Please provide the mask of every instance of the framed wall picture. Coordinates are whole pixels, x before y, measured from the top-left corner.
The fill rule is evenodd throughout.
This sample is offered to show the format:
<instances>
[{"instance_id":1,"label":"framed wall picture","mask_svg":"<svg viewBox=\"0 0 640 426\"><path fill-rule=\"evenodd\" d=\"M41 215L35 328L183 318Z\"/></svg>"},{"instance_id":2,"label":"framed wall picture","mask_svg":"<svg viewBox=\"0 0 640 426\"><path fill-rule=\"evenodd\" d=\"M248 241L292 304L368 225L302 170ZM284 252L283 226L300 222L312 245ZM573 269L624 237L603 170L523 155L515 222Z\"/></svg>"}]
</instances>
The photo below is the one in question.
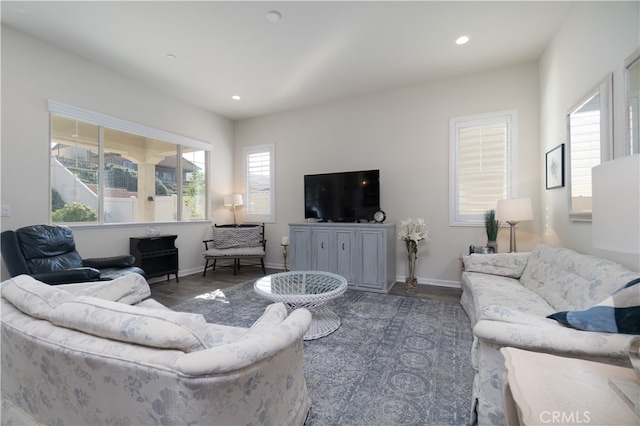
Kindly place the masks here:
<instances>
[{"instance_id":1,"label":"framed wall picture","mask_svg":"<svg viewBox=\"0 0 640 426\"><path fill-rule=\"evenodd\" d=\"M561 144L546 153L546 189L551 189L560 187L564 187L565 183L564 176L564 148L565 144Z\"/></svg>"}]
</instances>

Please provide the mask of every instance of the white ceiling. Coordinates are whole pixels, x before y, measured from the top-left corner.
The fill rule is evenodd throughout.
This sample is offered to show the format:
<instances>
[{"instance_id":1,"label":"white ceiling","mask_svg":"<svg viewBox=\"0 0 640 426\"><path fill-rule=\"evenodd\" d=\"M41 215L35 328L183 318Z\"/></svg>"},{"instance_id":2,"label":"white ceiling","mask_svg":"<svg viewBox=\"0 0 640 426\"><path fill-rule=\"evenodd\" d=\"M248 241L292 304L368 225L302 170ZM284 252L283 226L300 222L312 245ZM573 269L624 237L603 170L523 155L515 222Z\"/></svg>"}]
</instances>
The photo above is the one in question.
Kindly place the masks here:
<instances>
[{"instance_id":1,"label":"white ceiling","mask_svg":"<svg viewBox=\"0 0 640 426\"><path fill-rule=\"evenodd\" d=\"M483 2L436 1L388 2L376 1L297 1L281 2L207 1L21 2L1 1L1 23L63 48L152 86L173 96L231 119L247 118L316 104L336 99L527 62L539 57L571 7L571 2L514 1ZM277 22L267 20L265 14L271 10L278 10L283 18ZM468 44L458 47L454 40L464 33L472 38ZM243 97L238 102L230 99L235 93Z\"/></svg>"}]
</instances>

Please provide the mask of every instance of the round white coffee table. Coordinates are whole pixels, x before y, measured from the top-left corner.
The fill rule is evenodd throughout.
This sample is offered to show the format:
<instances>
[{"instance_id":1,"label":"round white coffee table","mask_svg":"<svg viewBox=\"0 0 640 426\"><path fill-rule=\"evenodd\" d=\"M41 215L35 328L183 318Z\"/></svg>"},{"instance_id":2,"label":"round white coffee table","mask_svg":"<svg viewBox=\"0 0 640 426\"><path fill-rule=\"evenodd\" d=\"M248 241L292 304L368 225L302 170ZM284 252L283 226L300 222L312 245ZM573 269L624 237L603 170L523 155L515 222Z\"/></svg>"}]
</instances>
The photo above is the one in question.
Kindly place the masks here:
<instances>
[{"instance_id":1,"label":"round white coffee table","mask_svg":"<svg viewBox=\"0 0 640 426\"><path fill-rule=\"evenodd\" d=\"M282 302L291 309L302 308L308 309L312 315L312 322L303 340L311 340L320 338L328 335L335 331L341 324L339 316L325 305L328 301L343 295L347 288L347 282L345 278L336 274L320 271L292 271L269 275L257 280L253 286L257 294L273 302Z\"/></svg>"}]
</instances>

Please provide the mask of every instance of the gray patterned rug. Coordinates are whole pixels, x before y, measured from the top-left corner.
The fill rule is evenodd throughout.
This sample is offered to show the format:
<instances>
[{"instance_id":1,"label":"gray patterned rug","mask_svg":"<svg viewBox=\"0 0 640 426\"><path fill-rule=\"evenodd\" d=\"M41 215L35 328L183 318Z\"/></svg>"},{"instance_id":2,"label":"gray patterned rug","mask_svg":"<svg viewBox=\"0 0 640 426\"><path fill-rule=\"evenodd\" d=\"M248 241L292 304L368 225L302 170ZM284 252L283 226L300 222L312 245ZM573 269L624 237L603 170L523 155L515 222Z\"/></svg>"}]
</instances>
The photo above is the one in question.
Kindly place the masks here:
<instances>
[{"instance_id":1,"label":"gray patterned rug","mask_svg":"<svg viewBox=\"0 0 640 426\"><path fill-rule=\"evenodd\" d=\"M331 309L340 315L342 326L328 337L304 342L305 375L312 402L312 409L307 422L308 426L351 425L461 425L469 423L471 392L473 373L470 357L472 335L469 320L460 304L350 290L343 297L329 302ZM173 308L174 310L203 314L208 322L248 327L261 315L269 302L256 295L253 290L253 280L201 296Z\"/></svg>"}]
</instances>

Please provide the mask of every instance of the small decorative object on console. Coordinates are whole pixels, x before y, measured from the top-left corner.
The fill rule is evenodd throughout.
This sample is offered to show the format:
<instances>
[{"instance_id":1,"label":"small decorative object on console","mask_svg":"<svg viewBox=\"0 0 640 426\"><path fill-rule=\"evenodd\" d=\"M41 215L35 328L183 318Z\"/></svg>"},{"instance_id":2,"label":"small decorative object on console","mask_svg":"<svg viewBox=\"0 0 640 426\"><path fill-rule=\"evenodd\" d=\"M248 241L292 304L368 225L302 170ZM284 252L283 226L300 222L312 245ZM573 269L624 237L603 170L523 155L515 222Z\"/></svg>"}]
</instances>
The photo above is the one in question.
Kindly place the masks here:
<instances>
[{"instance_id":1,"label":"small decorative object on console","mask_svg":"<svg viewBox=\"0 0 640 426\"><path fill-rule=\"evenodd\" d=\"M411 293L417 291L417 279L415 275L415 271L417 259L418 245L420 241L429 241L428 234L427 225L424 219L420 218L413 219L409 217L406 221L401 221L401 230L399 234L399 239L404 240L407 248L407 274L405 279L406 285L406 292Z\"/></svg>"},{"instance_id":2,"label":"small decorative object on console","mask_svg":"<svg viewBox=\"0 0 640 426\"><path fill-rule=\"evenodd\" d=\"M384 211L380 210L374 214L374 219L376 223L383 223L386 218L386 215Z\"/></svg>"},{"instance_id":3,"label":"small decorative object on console","mask_svg":"<svg viewBox=\"0 0 640 426\"><path fill-rule=\"evenodd\" d=\"M152 226L148 226L145 230L145 234L150 237L154 237L159 236L161 232L160 228Z\"/></svg>"}]
</instances>

